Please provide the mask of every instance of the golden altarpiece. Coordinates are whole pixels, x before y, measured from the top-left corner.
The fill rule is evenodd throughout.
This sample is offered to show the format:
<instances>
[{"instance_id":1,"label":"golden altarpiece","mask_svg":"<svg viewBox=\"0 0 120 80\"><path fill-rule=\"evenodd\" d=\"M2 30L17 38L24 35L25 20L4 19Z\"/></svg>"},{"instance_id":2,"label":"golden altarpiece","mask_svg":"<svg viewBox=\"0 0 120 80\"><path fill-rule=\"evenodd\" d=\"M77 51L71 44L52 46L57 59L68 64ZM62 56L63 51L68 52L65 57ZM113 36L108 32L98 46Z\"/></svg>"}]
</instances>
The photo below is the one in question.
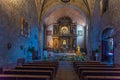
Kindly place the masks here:
<instances>
[{"instance_id":1,"label":"golden altarpiece","mask_svg":"<svg viewBox=\"0 0 120 80\"><path fill-rule=\"evenodd\" d=\"M74 23L72 23L72 19L68 17L60 17L62 18L58 19L57 23L53 25L53 48L55 52L61 52L59 53L63 52L61 53L75 52L77 47L77 43L76 28L76 24Z\"/></svg>"}]
</instances>

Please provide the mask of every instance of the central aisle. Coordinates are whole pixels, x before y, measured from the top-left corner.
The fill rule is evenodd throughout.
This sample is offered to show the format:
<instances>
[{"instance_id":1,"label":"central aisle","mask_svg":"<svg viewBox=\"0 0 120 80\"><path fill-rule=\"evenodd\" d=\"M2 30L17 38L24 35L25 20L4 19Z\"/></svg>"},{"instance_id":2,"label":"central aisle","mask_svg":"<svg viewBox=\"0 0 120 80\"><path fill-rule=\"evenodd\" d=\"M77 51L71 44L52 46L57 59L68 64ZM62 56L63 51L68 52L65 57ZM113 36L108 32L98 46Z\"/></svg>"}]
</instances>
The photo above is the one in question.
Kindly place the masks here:
<instances>
[{"instance_id":1,"label":"central aisle","mask_svg":"<svg viewBox=\"0 0 120 80\"><path fill-rule=\"evenodd\" d=\"M73 68L73 66L71 62L69 61L59 61L59 67L56 75L56 79L54 80L79 80L79 79Z\"/></svg>"}]
</instances>

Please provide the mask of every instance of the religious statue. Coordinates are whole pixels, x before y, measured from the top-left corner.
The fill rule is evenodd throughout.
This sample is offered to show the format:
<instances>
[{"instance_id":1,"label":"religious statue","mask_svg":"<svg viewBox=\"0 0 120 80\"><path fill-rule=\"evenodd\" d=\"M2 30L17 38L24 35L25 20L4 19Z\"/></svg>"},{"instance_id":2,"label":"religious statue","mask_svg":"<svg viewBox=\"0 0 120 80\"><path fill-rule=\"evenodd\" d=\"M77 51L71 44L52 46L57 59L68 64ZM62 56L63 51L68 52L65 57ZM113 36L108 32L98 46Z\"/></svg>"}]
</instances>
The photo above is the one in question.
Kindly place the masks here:
<instances>
[{"instance_id":1,"label":"religious statue","mask_svg":"<svg viewBox=\"0 0 120 80\"><path fill-rule=\"evenodd\" d=\"M77 46L77 55L81 55L80 46Z\"/></svg>"},{"instance_id":2,"label":"religious statue","mask_svg":"<svg viewBox=\"0 0 120 80\"><path fill-rule=\"evenodd\" d=\"M66 40L63 40L63 45L66 45Z\"/></svg>"},{"instance_id":3,"label":"religious statue","mask_svg":"<svg viewBox=\"0 0 120 80\"><path fill-rule=\"evenodd\" d=\"M64 34L66 34L66 29L64 28L62 32Z\"/></svg>"},{"instance_id":4,"label":"religious statue","mask_svg":"<svg viewBox=\"0 0 120 80\"><path fill-rule=\"evenodd\" d=\"M56 48L57 49L59 44L58 43L58 39L54 39L54 48Z\"/></svg>"}]
</instances>

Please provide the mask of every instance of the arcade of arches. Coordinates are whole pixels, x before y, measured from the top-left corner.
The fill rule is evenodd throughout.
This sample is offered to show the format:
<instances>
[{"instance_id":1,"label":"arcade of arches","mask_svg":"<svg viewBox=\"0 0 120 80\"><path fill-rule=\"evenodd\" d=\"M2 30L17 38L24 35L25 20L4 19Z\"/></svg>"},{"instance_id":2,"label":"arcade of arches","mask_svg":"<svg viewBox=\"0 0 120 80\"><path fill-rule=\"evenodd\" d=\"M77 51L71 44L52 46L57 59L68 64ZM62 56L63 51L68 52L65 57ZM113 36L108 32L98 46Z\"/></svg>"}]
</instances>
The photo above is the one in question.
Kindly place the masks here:
<instances>
[{"instance_id":1,"label":"arcade of arches","mask_svg":"<svg viewBox=\"0 0 120 80\"><path fill-rule=\"evenodd\" d=\"M1 66L8 64L17 63L18 58L19 59L24 58L26 62L28 62L36 60L63 60L67 61L76 60L84 61L82 60L91 61L97 61L114 64L120 64L120 58L119 60L120 52L119 50L120 46L120 34L119 36L120 30L120 19L120 9L119 4L120 6L120 0L65 0L0 0L0 55L0 60ZM78 59L72 59L74 58L72 57L76 58Z\"/></svg>"}]
</instances>

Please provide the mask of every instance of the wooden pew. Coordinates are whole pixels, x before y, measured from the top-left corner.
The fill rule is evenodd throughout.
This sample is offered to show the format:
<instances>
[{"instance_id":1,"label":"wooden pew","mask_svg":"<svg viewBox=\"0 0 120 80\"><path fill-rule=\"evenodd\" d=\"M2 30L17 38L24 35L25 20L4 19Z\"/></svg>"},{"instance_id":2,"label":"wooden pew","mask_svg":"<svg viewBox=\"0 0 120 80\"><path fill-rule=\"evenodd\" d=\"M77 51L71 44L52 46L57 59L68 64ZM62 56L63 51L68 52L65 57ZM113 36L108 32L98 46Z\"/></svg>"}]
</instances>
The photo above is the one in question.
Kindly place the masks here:
<instances>
[{"instance_id":1,"label":"wooden pew","mask_svg":"<svg viewBox=\"0 0 120 80\"><path fill-rule=\"evenodd\" d=\"M57 68L58 66L58 62L48 61L38 61L34 62L27 63L29 64L47 64L56 65Z\"/></svg>"},{"instance_id":2,"label":"wooden pew","mask_svg":"<svg viewBox=\"0 0 120 80\"><path fill-rule=\"evenodd\" d=\"M105 63L97 62L74 62L73 65L82 64L103 64Z\"/></svg>"},{"instance_id":3,"label":"wooden pew","mask_svg":"<svg viewBox=\"0 0 120 80\"><path fill-rule=\"evenodd\" d=\"M49 76L45 76L35 75L14 75L8 74L10 75L6 74L8 75L4 74L0 74L0 80L50 80L50 77Z\"/></svg>"},{"instance_id":4,"label":"wooden pew","mask_svg":"<svg viewBox=\"0 0 120 80\"><path fill-rule=\"evenodd\" d=\"M73 65L80 64L100 64L102 62L91 61L87 61L79 62L81 61L77 61L73 62Z\"/></svg>"},{"instance_id":5,"label":"wooden pew","mask_svg":"<svg viewBox=\"0 0 120 80\"><path fill-rule=\"evenodd\" d=\"M56 72L58 68L57 65L51 64L25 64L21 66L34 66L47 67L55 67Z\"/></svg>"},{"instance_id":6,"label":"wooden pew","mask_svg":"<svg viewBox=\"0 0 120 80\"><path fill-rule=\"evenodd\" d=\"M96 61L73 61L73 63L100 63L102 62Z\"/></svg>"},{"instance_id":7,"label":"wooden pew","mask_svg":"<svg viewBox=\"0 0 120 80\"><path fill-rule=\"evenodd\" d=\"M104 67L106 68L102 67L79 67L77 75L78 74L80 76L82 71L86 70L89 71L87 70L92 71L102 71L100 70L109 71L120 71L120 68L108 68Z\"/></svg>"},{"instance_id":8,"label":"wooden pew","mask_svg":"<svg viewBox=\"0 0 120 80\"><path fill-rule=\"evenodd\" d=\"M34 66L16 66L15 69L20 70L51 70L51 72L52 70L54 77L56 73L55 68L56 67L46 67Z\"/></svg>"},{"instance_id":9,"label":"wooden pew","mask_svg":"<svg viewBox=\"0 0 120 80\"><path fill-rule=\"evenodd\" d=\"M47 64L51 65L55 65L58 69L58 64L60 64L56 61L33 61L35 62L31 62L27 64L44 64L49 65Z\"/></svg>"},{"instance_id":10,"label":"wooden pew","mask_svg":"<svg viewBox=\"0 0 120 80\"><path fill-rule=\"evenodd\" d=\"M26 75L43 75L47 76L45 75L50 76L50 79L53 80L54 77L52 71L48 70L22 70L8 69L4 69L3 72L5 74L13 74Z\"/></svg>"},{"instance_id":11,"label":"wooden pew","mask_svg":"<svg viewBox=\"0 0 120 80\"><path fill-rule=\"evenodd\" d=\"M101 67L106 68L104 67L109 68L111 67L112 68L115 66L111 65L77 65L75 69L76 73L80 72L79 71L79 67Z\"/></svg>"},{"instance_id":12,"label":"wooden pew","mask_svg":"<svg viewBox=\"0 0 120 80\"><path fill-rule=\"evenodd\" d=\"M38 64L34 63L36 64L22 64L25 65L46 65L44 66L48 65L53 66L58 66L55 64Z\"/></svg>"},{"instance_id":13,"label":"wooden pew","mask_svg":"<svg viewBox=\"0 0 120 80\"><path fill-rule=\"evenodd\" d=\"M102 65L100 64L105 65L107 64L102 63L75 63L74 66L79 65Z\"/></svg>"},{"instance_id":14,"label":"wooden pew","mask_svg":"<svg viewBox=\"0 0 120 80\"><path fill-rule=\"evenodd\" d=\"M105 63L99 62L75 62L74 61L73 66L82 65L107 65Z\"/></svg>"},{"instance_id":15,"label":"wooden pew","mask_svg":"<svg viewBox=\"0 0 120 80\"><path fill-rule=\"evenodd\" d=\"M56 61L33 61L35 62L31 62L27 64L22 65L25 66L42 66L47 67L47 66L51 67L55 67L57 73L58 66L58 62Z\"/></svg>"},{"instance_id":16,"label":"wooden pew","mask_svg":"<svg viewBox=\"0 0 120 80\"><path fill-rule=\"evenodd\" d=\"M98 65L77 65L77 67L113 67L115 66L111 65L100 64Z\"/></svg>"},{"instance_id":17,"label":"wooden pew","mask_svg":"<svg viewBox=\"0 0 120 80\"><path fill-rule=\"evenodd\" d=\"M97 66L95 67L100 66L107 66L105 65L109 66L113 66L114 65L109 65L104 63L98 62L76 62L75 64L74 62L74 66L73 64L74 68L78 68L80 66L84 66L82 67L87 66L91 66L89 67L93 66Z\"/></svg>"},{"instance_id":18,"label":"wooden pew","mask_svg":"<svg viewBox=\"0 0 120 80\"><path fill-rule=\"evenodd\" d=\"M90 70L85 70L81 72L83 73L82 74L86 76L87 75L95 75L93 76L97 75L106 76L104 75L114 76L118 76L116 75L120 76L120 71L109 71L99 70L101 71L97 70L94 71Z\"/></svg>"},{"instance_id":19,"label":"wooden pew","mask_svg":"<svg viewBox=\"0 0 120 80\"><path fill-rule=\"evenodd\" d=\"M84 79L86 75L87 76L120 76L120 71L103 71L105 70L97 71L98 70L95 71L86 70L82 71L82 73L80 79Z\"/></svg>"},{"instance_id":20,"label":"wooden pew","mask_svg":"<svg viewBox=\"0 0 120 80\"><path fill-rule=\"evenodd\" d=\"M77 63L73 65L73 68L75 68L79 65L105 65L107 64L97 63Z\"/></svg>"},{"instance_id":21,"label":"wooden pew","mask_svg":"<svg viewBox=\"0 0 120 80\"><path fill-rule=\"evenodd\" d=\"M92 70L93 71L98 70L101 71L99 70L110 71L120 71L120 68L115 67L117 68L108 68L104 67L106 68L102 67L79 67L78 72L79 70L79 74L80 73L85 70Z\"/></svg>"},{"instance_id":22,"label":"wooden pew","mask_svg":"<svg viewBox=\"0 0 120 80\"><path fill-rule=\"evenodd\" d=\"M120 76L85 76L85 79L83 80L120 80Z\"/></svg>"},{"instance_id":23,"label":"wooden pew","mask_svg":"<svg viewBox=\"0 0 120 80\"><path fill-rule=\"evenodd\" d=\"M111 67L115 67L112 65L78 65L77 64L76 69L79 69L79 67L108 67L106 68Z\"/></svg>"}]
</instances>

